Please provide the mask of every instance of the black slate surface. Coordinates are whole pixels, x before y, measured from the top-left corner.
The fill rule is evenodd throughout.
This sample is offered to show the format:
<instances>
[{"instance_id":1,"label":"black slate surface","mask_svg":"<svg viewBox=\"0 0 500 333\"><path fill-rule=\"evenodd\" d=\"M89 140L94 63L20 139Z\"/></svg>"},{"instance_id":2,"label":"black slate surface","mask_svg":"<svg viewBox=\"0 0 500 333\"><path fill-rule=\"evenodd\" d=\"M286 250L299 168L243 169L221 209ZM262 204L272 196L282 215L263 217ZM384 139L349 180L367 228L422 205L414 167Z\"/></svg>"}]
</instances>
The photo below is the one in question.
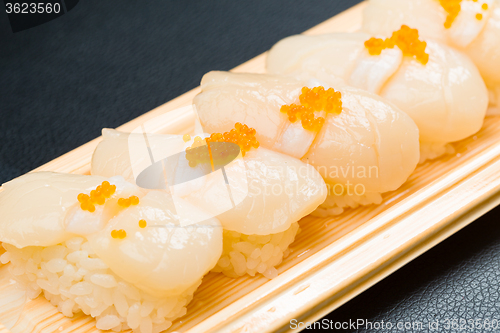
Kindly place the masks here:
<instances>
[{"instance_id":1,"label":"black slate surface","mask_svg":"<svg viewBox=\"0 0 500 333\"><path fill-rule=\"evenodd\" d=\"M3 8L0 4L0 182L8 181L98 136L102 127L116 127L197 86L203 74L210 70L228 70L268 49L281 38L307 30L360 1L309 1L305 0L275 1L183 1L161 0L140 1L122 0L82 0L67 14L40 26L13 34ZM500 320L499 281L500 239L499 208L488 214L327 316L332 325L362 319L372 322L372 330L363 325L346 331L429 331L428 322L440 321L437 332L468 331L500 331L500 326L484 329L485 320ZM477 320L473 329L464 326L452 329L453 320ZM397 322L420 323L425 326L398 330ZM395 325L392 330L380 327L381 321ZM448 319L451 329L445 327ZM484 326L478 329L477 322Z\"/></svg>"}]
</instances>

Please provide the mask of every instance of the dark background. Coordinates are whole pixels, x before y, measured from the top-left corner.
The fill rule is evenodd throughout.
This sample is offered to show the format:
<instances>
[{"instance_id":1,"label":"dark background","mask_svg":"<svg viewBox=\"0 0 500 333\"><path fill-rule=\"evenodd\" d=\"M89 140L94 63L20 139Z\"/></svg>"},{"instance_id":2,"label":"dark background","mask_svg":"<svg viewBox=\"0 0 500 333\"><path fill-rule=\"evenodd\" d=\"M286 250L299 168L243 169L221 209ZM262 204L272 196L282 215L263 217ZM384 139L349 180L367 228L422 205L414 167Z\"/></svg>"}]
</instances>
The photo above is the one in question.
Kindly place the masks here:
<instances>
[{"instance_id":1,"label":"dark background","mask_svg":"<svg viewBox=\"0 0 500 333\"><path fill-rule=\"evenodd\" d=\"M83 0L70 12L52 21L25 31L12 33L1 2L0 11L0 182L4 182L33 169L98 136L102 127L116 127L197 86L203 74L210 70L228 70L267 50L280 39L312 27L359 2L355 1L298 0L278 1L191 1L153 0L145 1ZM499 320L500 240L499 209L497 208L329 315L329 319L340 322L359 319L381 322L441 321L466 319Z\"/></svg>"}]
</instances>

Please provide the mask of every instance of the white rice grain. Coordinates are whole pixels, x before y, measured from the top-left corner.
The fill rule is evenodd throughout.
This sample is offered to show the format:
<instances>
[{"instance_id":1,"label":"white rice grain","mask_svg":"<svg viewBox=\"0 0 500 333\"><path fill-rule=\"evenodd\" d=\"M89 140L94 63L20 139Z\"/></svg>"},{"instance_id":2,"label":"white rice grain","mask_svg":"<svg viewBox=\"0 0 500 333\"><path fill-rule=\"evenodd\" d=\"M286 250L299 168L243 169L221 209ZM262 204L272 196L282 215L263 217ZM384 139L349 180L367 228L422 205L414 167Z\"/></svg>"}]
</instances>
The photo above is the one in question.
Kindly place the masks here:
<instances>
[{"instance_id":1,"label":"white rice grain","mask_svg":"<svg viewBox=\"0 0 500 333\"><path fill-rule=\"evenodd\" d=\"M436 159L445 155L450 155L455 153L455 148L449 143L420 143L420 157L419 164L423 163L427 160L431 160Z\"/></svg>"},{"instance_id":2,"label":"white rice grain","mask_svg":"<svg viewBox=\"0 0 500 333\"><path fill-rule=\"evenodd\" d=\"M186 306L191 300L194 292L201 282L201 280L182 294L164 298L160 298L143 292L114 274L102 260L96 257L88 243L80 237L74 237L63 244L49 247L32 247L19 249L8 244L2 244L7 251L0 256L0 261L5 264L9 263L9 269L12 275L22 284L26 286L28 297L33 299L39 296L42 291L46 299L50 301L65 316L70 317L81 311L95 318L99 329L120 332L124 330L132 329L134 333L158 333L167 329L172 325L172 321L186 313ZM238 251L236 258L241 258Z\"/></svg>"},{"instance_id":3,"label":"white rice grain","mask_svg":"<svg viewBox=\"0 0 500 333\"><path fill-rule=\"evenodd\" d=\"M90 271L102 269L107 269L108 267L101 259L97 258L84 258L80 261L80 265L84 268Z\"/></svg>"},{"instance_id":4,"label":"white rice grain","mask_svg":"<svg viewBox=\"0 0 500 333\"><path fill-rule=\"evenodd\" d=\"M11 259L10 253L8 252L3 253L0 257L0 262L3 264L7 264Z\"/></svg>"},{"instance_id":5,"label":"white rice grain","mask_svg":"<svg viewBox=\"0 0 500 333\"><path fill-rule=\"evenodd\" d=\"M90 294L92 291L92 285L86 282L78 282L70 288L69 292L75 295L79 295L78 296Z\"/></svg>"},{"instance_id":6,"label":"white rice grain","mask_svg":"<svg viewBox=\"0 0 500 333\"><path fill-rule=\"evenodd\" d=\"M105 330L109 330L121 324L119 317L115 315L107 315L102 317L97 321L96 326L99 329Z\"/></svg>"},{"instance_id":7,"label":"white rice grain","mask_svg":"<svg viewBox=\"0 0 500 333\"><path fill-rule=\"evenodd\" d=\"M57 273L63 271L67 263L66 260L60 258L57 258L50 260L46 265L47 270L51 273ZM33 271L34 264L31 266L27 265L27 269L31 268Z\"/></svg>"},{"instance_id":8,"label":"white rice grain","mask_svg":"<svg viewBox=\"0 0 500 333\"><path fill-rule=\"evenodd\" d=\"M382 202L382 197L380 193L374 192L367 192L362 195L354 195L343 194L339 195L330 190L324 203L319 206L316 210L311 213L312 216L319 217L323 217L334 216L339 215L343 213L345 209L352 208L356 208L360 206L365 206L374 204L377 205ZM334 187L329 187L331 189Z\"/></svg>"},{"instance_id":9,"label":"white rice grain","mask_svg":"<svg viewBox=\"0 0 500 333\"><path fill-rule=\"evenodd\" d=\"M117 284L116 280L113 275L109 274L95 274L90 277L91 282L99 286L106 288L112 288L117 286Z\"/></svg>"},{"instance_id":10,"label":"white rice grain","mask_svg":"<svg viewBox=\"0 0 500 333\"><path fill-rule=\"evenodd\" d=\"M222 255L216 266L212 271L217 272L221 272L230 277L236 277L248 274L254 277L258 272L268 278L274 278L279 274L275 267L280 264L285 256L284 252L288 250L289 245L293 242L299 229L298 223L294 223L285 231L277 234L267 235L247 235L232 231L224 231L223 236L224 245Z\"/></svg>"}]
</instances>

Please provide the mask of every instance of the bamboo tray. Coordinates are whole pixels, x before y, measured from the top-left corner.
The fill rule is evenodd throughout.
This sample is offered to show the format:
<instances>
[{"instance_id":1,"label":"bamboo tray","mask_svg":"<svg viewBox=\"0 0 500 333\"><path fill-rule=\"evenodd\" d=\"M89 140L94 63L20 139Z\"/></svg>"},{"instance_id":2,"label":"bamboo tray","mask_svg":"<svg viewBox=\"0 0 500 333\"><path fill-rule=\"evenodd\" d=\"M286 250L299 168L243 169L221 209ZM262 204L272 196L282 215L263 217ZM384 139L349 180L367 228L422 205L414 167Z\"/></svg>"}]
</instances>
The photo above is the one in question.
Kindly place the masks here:
<instances>
[{"instance_id":1,"label":"bamboo tray","mask_svg":"<svg viewBox=\"0 0 500 333\"><path fill-rule=\"evenodd\" d=\"M485 120L482 130L474 136L455 144L457 154L419 166L407 182L397 191L384 195L384 204L348 210L342 216L321 219L308 216L300 221L302 231L292 245L292 253L278 268L280 276L270 281L262 277L231 279L219 274L211 273L205 277L188 308L187 315L175 322L167 332L240 332L290 331L289 322L292 318L304 322L310 322L318 319L379 281L403 265L462 228L500 203L500 118L490 117ZM95 322L90 316L78 315L71 319L64 317L42 296L25 304L18 323L10 330L0 325L0 333L19 332L100 332L95 326ZM127 132L155 118L154 125L147 130L159 133L187 133L193 130L193 113L190 107L191 100L201 90L197 88L118 128ZM91 154L101 138L98 138L36 169L75 173L89 174ZM315 34L339 31L356 31L361 25L362 3L304 33ZM7 267L1 267L0 275L0 322L7 324L19 308L19 300L7 276ZM237 72L264 72L265 53L234 69Z\"/></svg>"}]
</instances>

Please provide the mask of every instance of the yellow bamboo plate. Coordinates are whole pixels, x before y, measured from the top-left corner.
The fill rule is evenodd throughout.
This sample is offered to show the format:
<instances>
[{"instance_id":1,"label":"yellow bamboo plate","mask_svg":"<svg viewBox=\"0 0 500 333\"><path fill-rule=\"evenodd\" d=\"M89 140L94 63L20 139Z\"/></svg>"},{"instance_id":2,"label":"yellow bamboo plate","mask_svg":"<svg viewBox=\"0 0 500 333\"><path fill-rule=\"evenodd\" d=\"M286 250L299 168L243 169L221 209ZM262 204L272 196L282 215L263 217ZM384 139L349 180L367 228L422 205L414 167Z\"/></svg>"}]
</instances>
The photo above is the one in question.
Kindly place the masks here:
<instances>
[{"instance_id":1,"label":"yellow bamboo plate","mask_svg":"<svg viewBox=\"0 0 500 333\"><path fill-rule=\"evenodd\" d=\"M457 231L500 203L500 117L488 117L480 133L456 144L456 154L418 167L408 181L397 191L384 195L384 204L348 210L342 216L327 218L306 217L300 221L302 231L292 245L291 255L278 267L279 276L270 281L262 277L232 279L219 274L211 273L205 277L188 308L187 315L175 322L168 332L241 332L291 331L290 320L295 319L299 322L311 322L331 311L371 286L414 258ZM79 314L70 319L63 316L42 296L26 304L18 322L10 331L19 332L99 332L92 317ZM192 98L201 90L197 88L118 128L124 131L130 131L155 118L154 125L147 130L159 133L187 133L193 130L194 115L190 107L180 108L191 104ZM36 169L75 173L89 174L91 154L101 138L98 138ZM364 4L360 4L304 33L315 34L340 31L356 31L361 25L361 15ZM0 293L10 296L0 301L0 322L7 324L11 320L19 302L7 276L7 270L4 266L0 271ZM264 72L265 53L234 69L237 72ZM0 333L9 333L7 329L0 327Z\"/></svg>"}]
</instances>

